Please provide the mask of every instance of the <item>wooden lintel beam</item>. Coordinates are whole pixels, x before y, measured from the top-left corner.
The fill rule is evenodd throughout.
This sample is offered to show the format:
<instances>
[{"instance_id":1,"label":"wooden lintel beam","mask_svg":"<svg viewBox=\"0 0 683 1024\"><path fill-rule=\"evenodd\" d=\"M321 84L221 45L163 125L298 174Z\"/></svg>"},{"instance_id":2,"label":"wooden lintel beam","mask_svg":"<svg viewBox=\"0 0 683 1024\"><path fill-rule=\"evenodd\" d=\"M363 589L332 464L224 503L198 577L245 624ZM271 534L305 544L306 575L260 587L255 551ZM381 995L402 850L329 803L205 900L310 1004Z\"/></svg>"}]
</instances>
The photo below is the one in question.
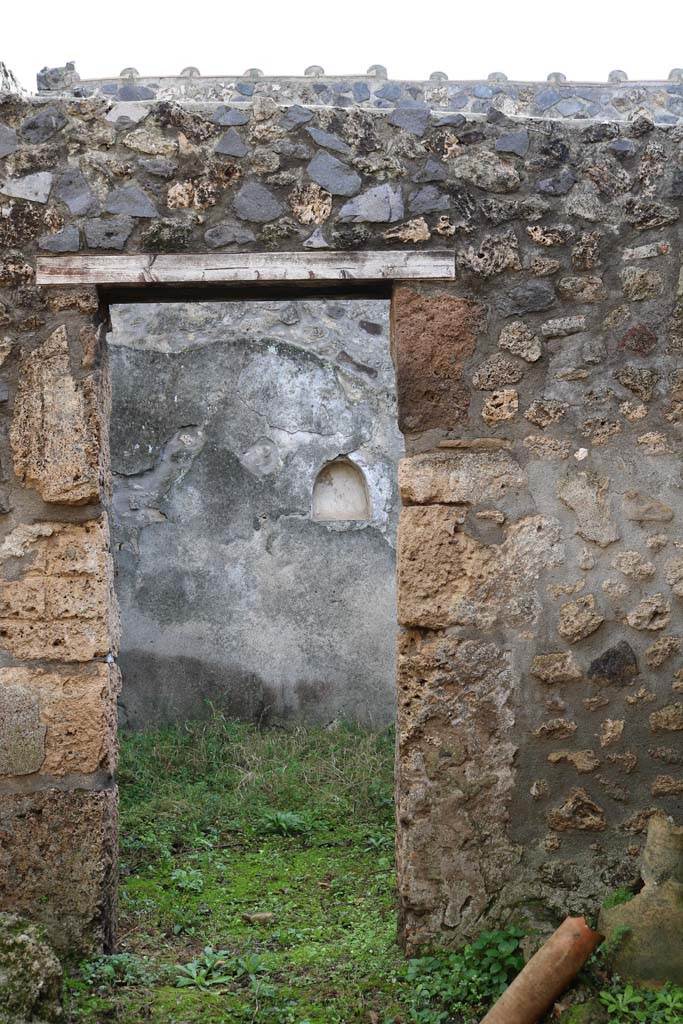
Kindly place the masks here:
<instances>
[{"instance_id":1,"label":"wooden lintel beam","mask_svg":"<svg viewBox=\"0 0 683 1024\"><path fill-rule=\"evenodd\" d=\"M74 255L38 258L36 280L37 285L136 285L245 283L256 284L350 281L451 280L455 277L454 253L445 250L426 251L300 252L147 255Z\"/></svg>"}]
</instances>

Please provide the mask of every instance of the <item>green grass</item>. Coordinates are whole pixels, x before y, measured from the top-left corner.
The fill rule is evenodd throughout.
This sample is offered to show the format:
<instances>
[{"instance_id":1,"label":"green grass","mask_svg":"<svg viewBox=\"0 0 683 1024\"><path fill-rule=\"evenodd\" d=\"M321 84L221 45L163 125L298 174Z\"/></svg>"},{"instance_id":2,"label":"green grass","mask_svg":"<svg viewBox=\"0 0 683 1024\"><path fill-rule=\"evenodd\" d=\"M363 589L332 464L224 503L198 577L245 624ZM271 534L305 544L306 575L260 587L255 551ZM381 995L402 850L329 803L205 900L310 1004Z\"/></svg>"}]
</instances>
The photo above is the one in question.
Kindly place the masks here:
<instances>
[{"instance_id":1,"label":"green grass","mask_svg":"<svg viewBox=\"0 0 683 1024\"><path fill-rule=\"evenodd\" d=\"M126 1024L147 1020L163 1024L199 1020L208 1024L231 1021L317 1022L368 1021L374 1009L383 1017L401 1011L394 993L403 962L396 944L393 863L392 734L375 735L356 730L259 730L215 717L211 722L123 737L120 767L122 884L120 894L119 954L84 965L68 982L70 1020L92 1023L111 1020ZM205 948L224 951L231 964L221 984L178 986L182 966L206 959ZM258 972L238 971L235 965L245 956L258 957Z\"/></svg>"},{"instance_id":2,"label":"green grass","mask_svg":"<svg viewBox=\"0 0 683 1024\"><path fill-rule=\"evenodd\" d=\"M374 734L355 729L260 730L215 716L211 721L123 737L120 768L122 885L120 891L119 949L115 955L87 961L73 970L66 984L68 1024L248 1024L469 1024L478 1019L521 966L519 931L484 933L477 942L459 951L437 951L406 963L397 945L393 843L393 732Z\"/></svg>"}]
</instances>

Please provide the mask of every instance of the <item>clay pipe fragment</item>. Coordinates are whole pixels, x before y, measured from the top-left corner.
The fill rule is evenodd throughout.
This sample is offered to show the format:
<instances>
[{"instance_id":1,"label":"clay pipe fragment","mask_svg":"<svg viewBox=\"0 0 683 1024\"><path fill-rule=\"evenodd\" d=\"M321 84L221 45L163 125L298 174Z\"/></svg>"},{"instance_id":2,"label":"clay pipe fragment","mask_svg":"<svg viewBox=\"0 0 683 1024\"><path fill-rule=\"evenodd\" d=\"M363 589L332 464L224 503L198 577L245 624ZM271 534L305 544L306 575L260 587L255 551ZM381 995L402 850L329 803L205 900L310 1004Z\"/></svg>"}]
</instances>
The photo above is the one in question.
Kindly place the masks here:
<instances>
[{"instance_id":1,"label":"clay pipe fragment","mask_svg":"<svg viewBox=\"0 0 683 1024\"><path fill-rule=\"evenodd\" d=\"M574 918L568 917L529 961L483 1019L480 1024L535 1024L551 1007L557 998L572 981L591 954L604 938L590 928L583 917Z\"/></svg>"}]
</instances>

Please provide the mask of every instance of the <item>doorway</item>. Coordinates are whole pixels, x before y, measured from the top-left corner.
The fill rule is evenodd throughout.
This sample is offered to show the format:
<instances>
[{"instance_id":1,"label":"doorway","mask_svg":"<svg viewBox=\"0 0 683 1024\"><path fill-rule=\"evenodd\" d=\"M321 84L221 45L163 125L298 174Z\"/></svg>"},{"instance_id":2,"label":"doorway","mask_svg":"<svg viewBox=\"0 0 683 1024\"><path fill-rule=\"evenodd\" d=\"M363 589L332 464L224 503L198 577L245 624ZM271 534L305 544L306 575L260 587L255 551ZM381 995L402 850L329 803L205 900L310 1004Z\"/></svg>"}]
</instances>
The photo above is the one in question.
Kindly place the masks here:
<instances>
[{"instance_id":1,"label":"doorway","mask_svg":"<svg viewBox=\"0 0 683 1024\"><path fill-rule=\"evenodd\" d=\"M120 706L122 724L135 729L205 717L215 708L246 721L334 723L342 720L379 728L394 719L395 539L397 514L396 463L404 448L396 417L394 371L389 353L389 301L377 298L339 299L335 297L274 301L138 303L110 306L109 356L112 382L111 452L114 484L111 528L122 629L120 660L124 683Z\"/></svg>"}]
</instances>

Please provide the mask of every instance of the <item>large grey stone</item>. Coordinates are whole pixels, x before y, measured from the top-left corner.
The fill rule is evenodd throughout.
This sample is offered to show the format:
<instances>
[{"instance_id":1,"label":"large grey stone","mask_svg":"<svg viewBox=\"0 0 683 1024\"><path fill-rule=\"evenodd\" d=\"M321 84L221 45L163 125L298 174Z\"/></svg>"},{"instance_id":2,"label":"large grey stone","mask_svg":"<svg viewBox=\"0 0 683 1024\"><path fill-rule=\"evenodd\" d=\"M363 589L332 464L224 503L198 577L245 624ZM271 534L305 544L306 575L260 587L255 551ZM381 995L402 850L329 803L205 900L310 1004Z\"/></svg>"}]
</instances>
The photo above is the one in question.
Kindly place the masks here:
<instances>
[{"instance_id":1,"label":"large grey stone","mask_svg":"<svg viewBox=\"0 0 683 1024\"><path fill-rule=\"evenodd\" d=\"M339 220L345 222L374 222L378 223L389 222L394 222L402 219L404 215L404 206L400 186L395 186L385 183L368 190L350 200L342 206L339 215Z\"/></svg>"},{"instance_id":2,"label":"large grey stone","mask_svg":"<svg viewBox=\"0 0 683 1024\"><path fill-rule=\"evenodd\" d=\"M233 202L233 207L237 216L241 219L261 223L273 221L282 215L285 211L282 203L270 190L258 182L251 181L244 184L237 193Z\"/></svg>"},{"instance_id":3,"label":"large grey stone","mask_svg":"<svg viewBox=\"0 0 683 1024\"><path fill-rule=\"evenodd\" d=\"M138 161L141 169L151 176L167 179L172 178L177 169L177 162L165 156L152 156L154 157L142 158Z\"/></svg>"},{"instance_id":4,"label":"large grey stone","mask_svg":"<svg viewBox=\"0 0 683 1024\"><path fill-rule=\"evenodd\" d=\"M16 130L3 124L0 124L0 158L10 155L16 151L18 143Z\"/></svg>"},{"instance_id":5,"label":"large grey stone","mask_svg":"<svg viewBox=\"0 0 683 1024\"><path fill-rule=\"evenodd\" d=\"M423 135L429 123L430 111L426 104L416 101L406 101L394 109L387 119L389 124L401 128L418 137Z\"/></svg>"},{"instance_id":6,"label":"large grey stone","mask_svg":"<svg viewBox=\"0 0 683 1024\"><path fill-rule=\"evenodd\" d=\"M79 229L74 225L68 225L56 233L42 235L38 240L39 248L46 251L57 253L78 251L80 244Z\"/></svg>"},{"instance_id":7,"label":"large grey stone","mask_svg":"<svg viewBox=\"0 0 683 1024\"><path fill-rule=\"evenodd\" d=\"M540 311L547 309L555 302L555 292L553 286L549 282L542 280L540 281L529 281L510 289L507 293L500 296L497 301L499 311L504 317Z\"/></svg>"},{"instance_id":8,"label":"large grey stone","mask_svg":"<svg viewBox=\"0 0 683 1024\"><path fill-rule=\"evenodd\" d=\"M551 195L564 195L572 189L577 180L576 175L568 168L562 168L557 174L540 180L537 186L539 192Z\"/></svg>"},{"instance_id":9,"label":"large grey stone","mask_svg":"<svg viewBox=\"0 0 683 1024\"><path fill-rule=\"evenodd\" d=\"M150 113L150 106L137 102L119 102L114 104L105 116L106 120L118 127L139 123L145 119Z\"/></svg>"},{"instance_id":10,"label":"large grey stone","mask_svg":"<svg viewBox=\"0 0 683 1024\"><path fill-rule=\"evenodd\" d=\"M409 208L411 213L416 214L422 214L445 211L449 209L450 205L449 197L433 185L427 185L422 188L412 192L409 198Z\"/></svg>"},{"instance_id":11,"label":"large grey stone","mask_svg":"<svg viewBox=\"0 0 683 1024\"><path fill-rule=\"evenodd\" d=\"M239 158L244 156L248 153L248 148L239 134L233 126L228 131L221 136L215 147L215 152L219 154Z\"/></svg>"},{"instance_id":12,"label":"large grey stone","mask_svg":"<svg viewBox=\"0 0 683 1024\"><path fill-rule=\"evenodd\" d=\"M495 143L495 149L499 152L512 153L523 158L527 153L529 148L529 136L525 128L521 130L505 133L498 138Z\"/></svg>"},{"instance_id":13,"label":"large grey stone","mask_svg":"<svg viewBox=\"0 0 683 1024\"><path fill-rule=\"evenodd\" d=\"M203 236L207 244L212 248L221 248L225 246L239 244L246 244L255 241L255 235L250 229L241 224L234 221L224 221L208 229Z\"/></svg>"},{"instance_id":14,"label":"large grey stone","mask_svg":"<svg viewBox=\"0 0 683 1024\"><path fill-rule=\"evenodd\" d=\"M298 104L292 104L286 111L281 121L282 126L288 129L297 127L310 121L313 117L313 112Z\"/></svg>"},{"instance_id":15,"label":"large grey stone","mask_svg":"<svg viewBox=\"0 0 683 1024\"><path fill-rule=\"evenodd\" d=\"M58 132L62 130L67 123L67 118L61 109L55 107L47 107L28 118L21 124L20 131L23 138L28 142L34 144L39 144L47 141Z\"/></svg>"},{"instance_id":16,"label":"large grey stone","mask_svg":"<svg viewBox=\"0 0 683 1024\"><path fill-rule=\"evenodd\" d=\"M108 195L105 206L105 212L124 215L137 218L153 218L159 215L155 205L147 194L138 185L126 185L113 189Z\"/></svg>"},{"instance_id":17,"label":"large grey stone","mask_svg":"<svg viewBox=\"0 0 683 1024\"><path fill-rule=\"evenodd\" d=\"M443 181L446 179L446 167L440 160L433 156L429 156L421 170L414 175L411 180L416 183Z\"/></svg>"},{"instance_id":18,"label":"large grey stone","mask_svg":"<svg viewBox=\"0 0 683 1024\"><path fill-rule=\"evenodd\" d=\"M221 105L213 113L209 120L213 123L222 126L235 126L247 124L249 121L249 112L236 108L231 108Z\"/></svg>"},{"instance_id":19,"label":"large grey stone","mask_svg":"<svg viewBox=\"0 0 683 1024\"><path fill-rule=\"evenodd\" d=\"M91 248L122 250L134 227L134 221L130 216L121 215L111 217L90 219L85 222L85 234L87 246Z\"/></svg>"},{"instance_id":20,"label":"large grey stone","mask_svg":"<svg viewBox=\"0 0 683 1024\"><path fill-rule=\"evenodd\" d=\"M7 196L43 204L47 202L52 188L53 177L51 173L45 171L27 175L23 177L9 180L0 187L0 191Z\"/></svg>"},{"instance_id":21,"label":"large grey stone","mask_svg":"<svg viewBox=\"0 0 683 1024\"><path fill-rule=\"evenodd\" d=\"M98 204L96 198L82 172L76 168L70 168L57 177L54 187L53 197L65 203L72 214L79 216L96 212Z\"/></svg>"},{"instance_id":22,"label":"large grey stone","mask_svg":"<svg viewBox=\"0 0 683 1024\"><path fill-rule=\"evenodd\" d=\"M315 127L311 127L306 129L313 141L327 149L347 155L352 152L351 147L336 135L322 130Z\"/></svg>"},{"instance_id":23,"label":"large grey stone","mask_svg":"<svg viewBox=\"0 0 683 1024\"><path fill-rule=\"evenodd\" d=\"M327 153L317 153L306 169L311 179L334 195L352 196L358 193L361 187L361 178L353 169L343 162Z\"/></svg>"},{"instance_id":24,"label":"large grey stone","mask_svg":"<svg viewBox=\"0 0 683 1024\"><path fill-rule=\"evenodd\" d=\"M639 673L637 659L634 651L628 642L622 641L606 650L591 662L587 674L592 683L601 686L609 685L628 686Z\"/></svg>"}]
</instances>

